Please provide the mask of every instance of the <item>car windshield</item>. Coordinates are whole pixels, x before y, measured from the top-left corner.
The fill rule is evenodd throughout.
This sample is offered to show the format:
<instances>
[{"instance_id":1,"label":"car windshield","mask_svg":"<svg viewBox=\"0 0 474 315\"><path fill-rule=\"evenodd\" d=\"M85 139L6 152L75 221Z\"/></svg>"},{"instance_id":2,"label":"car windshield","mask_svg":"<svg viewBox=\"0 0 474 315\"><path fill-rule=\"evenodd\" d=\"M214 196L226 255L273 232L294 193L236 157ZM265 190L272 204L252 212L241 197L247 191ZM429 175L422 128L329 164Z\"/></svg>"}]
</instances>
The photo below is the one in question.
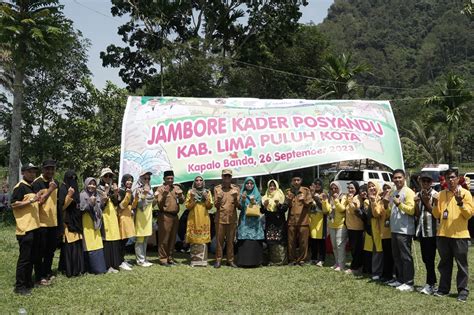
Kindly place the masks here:
<instances>
[{"instance_id":1,"label":"car windshield","mask_svg":"<svg viewBox=\"0 0 474 315\"><path fill-rule=\"evenodd\" d=\"M471 179L474 179L474 173L469 173L471 174L466 174L463 176L468 177Z\"/></svg>"},{"instance_id":2,"label":"car windshield","mask_svg":"<svg viewBox=\"0 0 474 315\"><path fill-rule=\"evenodd\" d=\"M348 180L352 181L353 180L358 181L362 181L363 179L363 172L361 171L342 171L338 174L337 179L338 180Z\"/></svg>"}]
</instances>

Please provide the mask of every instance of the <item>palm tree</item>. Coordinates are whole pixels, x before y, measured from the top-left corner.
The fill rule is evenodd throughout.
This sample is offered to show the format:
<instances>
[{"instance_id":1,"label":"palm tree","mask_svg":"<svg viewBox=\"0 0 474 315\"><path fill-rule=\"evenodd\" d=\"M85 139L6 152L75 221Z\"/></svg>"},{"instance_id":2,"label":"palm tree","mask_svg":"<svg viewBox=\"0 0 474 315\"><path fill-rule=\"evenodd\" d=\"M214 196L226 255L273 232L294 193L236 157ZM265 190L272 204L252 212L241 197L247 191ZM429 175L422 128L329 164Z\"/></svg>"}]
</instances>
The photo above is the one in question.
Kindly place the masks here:
<instances>
[{"instance_id":1,"label":"palm tree","mask_svg":"<svg viewBox=\"0 0 474 315\"><path fill-rule=\"evenodd\" d=\"M321 69L322 78L316 80L309 85L308 90L317 90L321 95L317 99L323 99L327 98L334 99L338 99L349 98L358 92L358 86L355 77L356 75L369 70L368 66L361 64L353 66L352 64L352 54L347 55L343 53L341 56L330 55L325 58L326 64Z\"/></svg>"},{"instance_id":2,"label":"palm tree","mask_svg":"<svg viewBox=\"0 0 474 315\"><path fill-rule=\"evenodd\" d=\"M12 126L10 144L9 173L9 182L11 189L18 180L21 145L22 110L24 95L24 84L29 60L36 59L47 58L51 50L54 46L54 41L60 38L61 32L61 21L60 6L57 0L16 0L12 1L0 1L0 42L10 50L13 69L6 69L2 63L2 73L6 73L11 70L13 74L13 82L12 87L13 95Z\"/></svg>"},{"instance_id":3,"label":"palm tree","mask_svg":"<svg viewBox=\"0 0 474 315\"><path fill-rule=\"evenodd\" d=\"M408 136L401 139L412 143L417 147L419 154L427 159L425 162L432 163L436 164L441 162L443 157L443 146L442 139L438 136L441 132L439 126L432 128L427 128L415 121L412 121L412 128L408 130L405 130Z\"/></svg>"},{"instance_id":4,"label":"palm tree","mask_svg":"<svg viewBox=\"0 0 474 315\"><path fill-rule=\"evenodd\" d=\"M446 150L445 155L449 164L451 165L453 161L455 139L459 126L469 118L470 111L468 108L470 102L473 98L473 94L469 91L465 89L465 82L461 77L453 74L446 75L445 81L442 86L438 87L436 94L427 99L424 103L426 105L434 106L436 110L431 119L432 124L433 123L443 124L446 128L447 132L447 136L444 141Z\"/></svg>"}]
</instances>

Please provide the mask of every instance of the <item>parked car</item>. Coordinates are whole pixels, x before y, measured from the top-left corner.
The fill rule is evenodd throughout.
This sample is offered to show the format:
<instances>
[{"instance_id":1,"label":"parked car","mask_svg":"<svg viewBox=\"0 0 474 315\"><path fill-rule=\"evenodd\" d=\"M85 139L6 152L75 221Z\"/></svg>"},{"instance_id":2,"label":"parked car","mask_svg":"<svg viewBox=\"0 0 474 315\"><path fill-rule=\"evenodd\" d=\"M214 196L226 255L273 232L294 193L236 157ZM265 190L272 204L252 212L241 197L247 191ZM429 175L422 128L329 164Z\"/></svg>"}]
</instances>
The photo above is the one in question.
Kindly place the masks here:
<instances>
[{"instance_id":1,"label":"parked car","mask_svg":"<svg viewBox=\"0 0 474 315\"><path fill-rule=\"evenodd\" d=\"M321 171L321 174L324 176L328 176L332 174L336 174L338 171L339 170L335 167L331 167L326 169L325 169Z\"/></svg>"},{"instance_id":2,"label":"parked car","mask_svg":"<svg viewBox=\"0 0 474 315\"><path fill-rule=\"evenodd\" d=\"M474 172L468 172L464 174L464 177L468 177L470 180L470 184L469 189L472 195L473 193L474 195Z\"/></svg>"},{"instance_id":3,"label":"parked car","mask_svg":"<svg viewBox=\"0 0 474 315\"><path fill-rule=\"evenodd\" d=\"M341 190L343 193L347 193L347 186L349 182L355 181L362 185L367 183L369 179L373 179L379 182L382 187L384 183L392 183L392 173L386 171L365 169L363 170L342 170L337 173L334 180L338 182L341 186Z\"/></svg>"}]
</instances>

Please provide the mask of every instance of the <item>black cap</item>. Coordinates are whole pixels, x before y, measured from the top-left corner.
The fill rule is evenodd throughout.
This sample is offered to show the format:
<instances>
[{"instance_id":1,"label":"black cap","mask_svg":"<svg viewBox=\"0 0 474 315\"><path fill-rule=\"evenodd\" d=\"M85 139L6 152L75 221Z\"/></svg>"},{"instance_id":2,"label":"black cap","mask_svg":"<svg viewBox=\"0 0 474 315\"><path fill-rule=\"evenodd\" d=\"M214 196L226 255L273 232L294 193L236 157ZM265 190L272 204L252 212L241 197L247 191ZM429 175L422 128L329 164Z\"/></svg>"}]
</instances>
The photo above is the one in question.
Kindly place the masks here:
<instances>
[{"instance_id":1,"label":"black cap","mask_svg":"<svg viewBox=\"0 0 474 315\"><path fill-rule=\"evenodd\" d=\"M22 172L25 171L33 169L35 170L39 170L39 168L31 163L29 163L27 164L22 166L21 169Z\"/></svg>"},{"instance_id":2,"label":"black cap","mask_svg":"<svg viewBox=\"0 0 474 315\"><path fill-rule=\"evenodd\" d=\"M42 166L43 168L48 167L56 167L56 161L54 160L45 160L44 162L43 160Z\"/></svg>"},{"instance_id":3,"label":"black cap","mask_svg":"<svg viewBox=\"0 0 474 315\"><path fill-rule=\"evenodd\" d=\"M432 182L433 180L433 179L430 173L426 172L422 172L419 177L420 179L425 178L427 178L431 180Z\"/></svg>"},{"instance_id":4,"label":"black cap","mask_svg":"<svg viewBox=\"0 0 474 315\"><path fill-rule=\"evenodd\" d=\"M166 177L170 176L174 176L174 174L173 170L166 170L168 171L164 171L163 177L165 178Z\"/></svg>"}]
</instances>

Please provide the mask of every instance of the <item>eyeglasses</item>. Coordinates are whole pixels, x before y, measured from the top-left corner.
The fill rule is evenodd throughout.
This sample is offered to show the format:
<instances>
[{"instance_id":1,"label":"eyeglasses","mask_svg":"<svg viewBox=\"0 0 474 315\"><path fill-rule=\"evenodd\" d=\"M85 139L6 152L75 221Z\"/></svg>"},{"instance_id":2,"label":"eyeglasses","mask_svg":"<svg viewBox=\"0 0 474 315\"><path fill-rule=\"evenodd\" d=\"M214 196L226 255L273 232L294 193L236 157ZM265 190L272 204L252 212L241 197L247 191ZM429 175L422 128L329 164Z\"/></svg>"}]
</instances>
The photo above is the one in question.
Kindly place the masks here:
<instances>
[{"instance_id":1,"label":"eyeglasses","mask_svg":"<svg viewBox=\"0 0 474 315\"><path fill-rule=\"evenodd\" d=\"M111 174L106 174L102 177L107 178L113 178L113 175Z\"/></svg>"},{"instance_id":2,"label":"eyeglasses","mask_svg":"<svg viewBox=\"0 0 474 315\"><path fill-rule=\"evenodd\" d=\"M449 179L455 179L458 177L456 175L452 175L447 177Z\"/></svg>"},{"instance_id":3,"label":"eyeglasses","mask_svg":"<svg viewBox=\"0 0 474 315\"><path fill-rule=\"evenodd\" d=\"M226 174L222 175L222 177L231 177L231 175L229 174Z\"/></svg>"}]
</instances>

